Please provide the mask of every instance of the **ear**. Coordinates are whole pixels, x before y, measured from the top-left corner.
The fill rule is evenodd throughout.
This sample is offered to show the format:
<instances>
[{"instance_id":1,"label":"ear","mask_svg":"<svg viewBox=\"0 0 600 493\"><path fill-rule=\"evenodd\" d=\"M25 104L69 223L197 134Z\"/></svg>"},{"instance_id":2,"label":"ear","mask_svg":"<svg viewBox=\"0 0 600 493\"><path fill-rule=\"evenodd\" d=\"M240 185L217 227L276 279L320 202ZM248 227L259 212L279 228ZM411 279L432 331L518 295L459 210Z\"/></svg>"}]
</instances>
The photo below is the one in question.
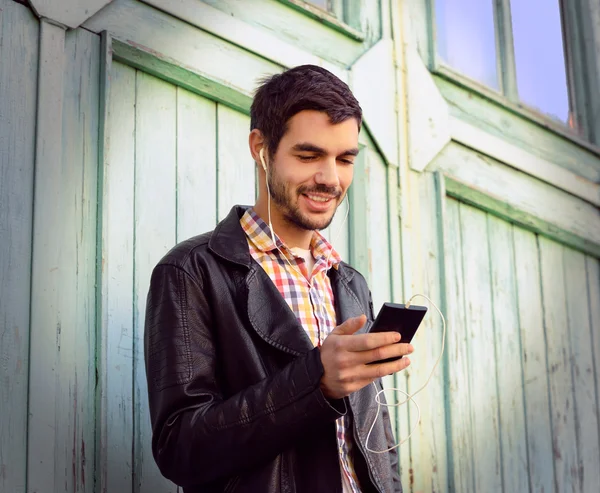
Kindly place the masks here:
<instances>
[{"instance_id":1,"label":"ear","mask_svg":"<svg viewBox=\"0 0 600 493\"><path fill-rule=\"evenodd\" d=\"M266 162L267 158L265 156L266 151L264 151L261 157L261 152L265 147L265 140L263 135L261 131L257 129L253 129L249 135L249 145L250 151L254 161L266 170Z\"/></svg>"}]
</instances>

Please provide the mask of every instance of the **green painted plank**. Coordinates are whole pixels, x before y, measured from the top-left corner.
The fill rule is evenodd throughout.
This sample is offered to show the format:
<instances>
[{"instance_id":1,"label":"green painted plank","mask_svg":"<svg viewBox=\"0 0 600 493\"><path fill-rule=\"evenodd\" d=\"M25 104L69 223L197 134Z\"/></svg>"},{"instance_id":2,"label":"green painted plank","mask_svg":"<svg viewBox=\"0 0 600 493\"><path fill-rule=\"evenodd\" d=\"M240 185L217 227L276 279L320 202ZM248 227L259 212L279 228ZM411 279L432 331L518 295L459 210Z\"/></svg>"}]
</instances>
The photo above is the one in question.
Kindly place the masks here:
<instances>
[{"instance_id":1,"label":"green painted plank","mask_svg":"<svg viewBox=\"0 0 600 493\"><path fill-rule=\"evenodd\" d=\"M563 256L564 247L555 242L540 237L539 242L542 291L544 311L544 324L546 333L548 368L548 377L550 397L556 487L557 491L580 491L582 486L579 475L575 417L573 410L575 405L573 384L571 376L571 359L569 339L565 332L568 325Z\"/></svg>"},{"instance_id":2,"label":"green painted plank","mask_svg":"<svg viewBox=\"0 0 600 493\"><path fill-rule=\"evenodd\" d=\"M217 203L216 165L217 161L216 150L216 103L177 87L177 241L182 241L188 238L213 229L217 219L216 207Z\"/></svg>"},{"instance_id":3,"label":"green painted plank","mask_svg":"<svg viewBox=\"0 0 600 493\"><path fill-rule=\"evenodd\" d=\"M95 329L96 219L97 201L100 38L82 29L69 31L66 36L63 30L42 22L40 47L41 55L36 169L33 258L31 349L28 480L28 489L32 491L92 491L94 487L95 404Z\"/></svg>"},{"instance_id":4,"label":"green painted plank","mask_svg":"<svg viewBox=\"0 0 600 493\"><path fill-rule=\"evenodd\" d=\"M447 412L450 485L452 491L469 493L475 491L474 482L473 431L471 425L471 407L477 396L472 396L469 390L469 361L471 348L468 342L468 332L465 324L466 312L465 285L463 281L463 252L464 248L461 231L460 202L452 198L448 198L445 205L444 226L444 242L447 318L448 329L445 360L448 384L446 406Z\"/></svg>"},{"instance_id":5,"label":"green painted plank","mask_svg":"<svg viewBox=\"0 0 600 493\"><path fill-rule=\"evenodd\" d=\"M447 491L447 440L444 403L445 397L443 368L441 362L427 388L416 396L421 413L421 424L411 439L411 455L414 473L413 491ZM418 219L416 231L418 245L415 251L419 258L413 267L413 284L406 289L405 297L407 301L413 294L423 294L429 297L442 309L443 261L440 238L440 197L435 175L431 173L424 173L418 177L418 203L414 211ZM442 338L442 322L436 310L424 298L415 298L413 304L429 306L429 310L414 339L415 352L411 358L412 361L409 384L412 394L424 385L440 355ZM417 414L411 405L410 414L411 425L414 426Z\"/></svg>"},{"instance_id":6,"label":"green painted plank","mask_svg":"<svg viewBox=\"0 0 600 493\"><path fill-rule=\"evenodd\" d=\"M281 66L210 33L136 0L115 0L84 24L85 28L93 32L110 31L112 38L151 54L159 59L193 74L197 74L200 78L193 77L176 70L166 73L171 77L187 81L189 76L190 90L194 91L194 85L203 88L215 82L238 92L249 98L254 92L257 80L269 74L280 72ZM232 93L227 99L231 99L230 105L237 102ZM202 78L210 80L206 85ZM164 70L159 67L156 72ZM178 80L171 81L179 84ZM207 88L209 92L215 90Z\"/></svg>"},{"instance_id":7,"label":"green painted plank","mask_svg":"<svg viewBox=\"0 0 600 493\"><path fill-rule=\"evenodd\" d=\"M39 32L38 21L27 7L8 0L0 0L0 119L0 362L0 491L24 493L26 483L28 375L30 304L32 222L37 76Z\"/></svg>"},{"instance_id":8,"label":"green painted plank","mask_svg":"<svg viewBox=\"0 0 600 493\"><path fill-rule=\"evenodd\" d=\"M325 12L321 9L316 7L309 2L301 0L279 0L280 2L305 15L321 23L325 26L341 33L356 41L364 41L366 35L359 30L354 28L338 19L334 13ZM360 23L360 16L350 15L351 18L355 18ZM333 10L336 14L339 10L339 6ZM344 13L342 8L342 20ZM352 1L348 3L352 6ZM358 2L354 2L355 6Z\"/></svg>"},{"instance_id":9,"label":"green painted plank","mask_svg":"<svg viewBox=\"0 0 600 493\"><path fill-rule=\"evenodd\" d=\"M590 318L591 339L592 341L591 345L593 356L595 380L596 400L596 410L600 405L600 379L598 374L600 367L600 260L588 256L586 259L586 265L588 289L588 298ZM600 434L600 422L599 424L599 436Z\"/></svg>"},{"instance_id":10,"label":"green painted plank","mask_svg":"<svg viewBox=\"0 0 600 493\"><path fill-rule=\"evenodd\" d=\"M254 0L250 3L233 0L204 0L210 5L253 26L275 33L281 39L291 44L302 44L306 51L341 66L350 66L368 47L340 32L323 25L322 21L312 18L297 10L293 9L281 2L276 2L269 0Z\"/></svg>"},{"instance_id":11,"label":"green painted plank","mask_svg":"<svg viewBox=\"0 0 600 493\"><path fill-rule=\"evenodd\" d=\"M522 389L523 370L521 360L521 344L515 273L515 262L513 244L513 227L508 223L493 216L488 216L488 239L490 252L492 287L491 291L493 307L493 328L495 336L496 359L498 363L498 398L500 422L500 433L502 456L502 482L504 491L523 492L529 490L529 480L524 400Z\"/></svg>"},{"instance_id":12,"label":"green painted plank","mask_svg":"<svg viewBox=\"0 0 600 493\"><path fill-rule=\"evenodd\" d=\"M349 230L350 240L349 244L350 254L349 259L352 266L361 272L367 281L371 287L370 268L368 254L368 240L367 236L368 226L368 219L370 214L369 189L370 174L369 170L370 162L368 158L368 148L365 144L359 143L360 152L355 161L353 182L349 190L350 209L349 216Z\"/></svg>"},{"instance_id":13,"label":"green painted plank","mask_svg":"<svg viewBox=\"0 0 600 493\"><path fill-rule=\"evenodd\" d=\"M461 203L460 209L463 264L463 277L466 306L465 322L469 349L469 389L471 396L471 417L473 438L474 478L475 491L486 491L490 492L502 490L502 463L500 445L500 427L498 411L497 376L491 293L492 289L488 243L488 233L486 214L482 211Z\"/></svg>"},{"instance_id":14,"label":"green painted plank","mask_svg":"<svg viewBox=\"0 0 600 493\"><path fill-rule=\"evenodd\" d=\"M600 484L600 443L598 433L598 410L596 396L593 351L590 319L586 260L584 254L564 248L563 254L565 283L571 354L570 358L573 385L578 458L578 470L582 491L594 491Z\"/></svg>"},{"instance_id":15,"label":"green painted plank","mask_svg":"<svg viewBox=\"0 0 600 493\"><path fill-rule=\"evenodd\" d=\"M516 226L513 230L513 246L515 258L515 270L518 322L521 341L521 356L523 372L522 378L526 417L529 484L532 491L554 491L554 465L548 382L547 377L547 360L539 256L536 235Z\"/></svg>"},{"instance_id":16,"label":"green painted plank","mask_svg":"<svg viewBox=\"0 0 600 493\"><path fill-rule=\"evenodd\" d=\"M138 71L136 83L135 171L134 228L134 302L133 370L134 390L133 402L134 424L134 481L133 492L176 492L176 487L162 476L153 459L151 451L151 431L143 350L143 330L145 317L146 299L152 269L176 241L176 87Z\"/></svg>"},{"instance_id":17,"label":"green painted plank","mask_svg":"<svg viewBox=\"0 0 600 493\"><path fill-rule=\"evenodd\" d=\"M526 229L562 243L576 249L594 256L600 256L600 245L596 241L574 233L554 224L502 199L477 188L473 187L447 176L446 180L446 188L449 195L467 203L482 209L503 219Z\"/></svg>"},{"instance_id":18,"label":"green painted plank","mask_svg":"<svg viewBox=\"0 0 600 493\"><path fill-rule=\"evenodd\" d=\"M559 134L550 130L545 126L515 113L510 108L489 100L489 99L440 76L434 76L434 81L444 97L449 102L450 114L479 127L498 137L505 139L511 143L547 160L560 165L591 181L596 183L600 181L600 152L597 148L593 148L582 139L577 140L575 136Z\"/></svg>"},{"instance_id":19,"label":"green painted plank","mask_svg":"<svg viewBox=\"0 0 600 493\"><path fill-rule=\"evenodd\" d=\"M115 491L130 492L132 483L133 429L133 313L134 202L133 198L135 161L135 111L136 71L130 67L114 62L110 75L110 92L108 96L108 119L106 123L104 148L105 158L103 165L102 227L101 238L102 246L101 321L99 325L104 343L105 360L100 363L104 377L102 392L104 396L104 416L98 416L105 423L100 446L100 474L102 491Z\"/></svg>"},{"instance_id":20,"label":"green painted plank","mask_svg":"<svg viewBox=\"0 0 600 493\"><path fill-rule=\"evenodd\" d=\"M176 61L168 57L147 51L140 47L121 42L113 39L113 47L114 59L127 64L193 92L225 104L249 114L252 98L233 87L228 86L227 83L214 80L198 73L188 67L184 67Z\"/></svg>"},{"instance_id":21,"label":"green painted plank","mask_svg":"<svg viewBox=\"0 0 600 493\"><path fill-rule=\"evenodd\" d=\"M250 154L248 143L248 136L250 125L248 116L220 104L217 108L217 214L219 220L223 219L229 212L232 206L237 204L248 205L253 205L255 197L255 164Z\"/></svg>"}]
</instances>

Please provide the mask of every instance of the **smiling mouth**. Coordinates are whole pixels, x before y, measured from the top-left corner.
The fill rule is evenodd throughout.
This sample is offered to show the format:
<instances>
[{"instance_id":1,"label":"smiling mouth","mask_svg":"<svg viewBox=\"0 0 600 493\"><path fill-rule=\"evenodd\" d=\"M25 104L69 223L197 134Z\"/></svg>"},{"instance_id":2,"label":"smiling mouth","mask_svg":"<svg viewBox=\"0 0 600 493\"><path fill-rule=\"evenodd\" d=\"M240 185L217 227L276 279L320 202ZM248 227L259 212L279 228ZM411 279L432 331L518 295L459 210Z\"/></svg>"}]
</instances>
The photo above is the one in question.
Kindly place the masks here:
<instances>
[{"instance_id":1,"label":"smiling mouth","mask_svg":"<svg viewBox=\"0 0 600 493\"><path fill-rule=\"evenodd\" d=\"M330 197L316 195L308 194L303 194L311 200L317 202L325 203L330 201L336 198L337 197L328 196Z\"/></svg>"}]
</instances>

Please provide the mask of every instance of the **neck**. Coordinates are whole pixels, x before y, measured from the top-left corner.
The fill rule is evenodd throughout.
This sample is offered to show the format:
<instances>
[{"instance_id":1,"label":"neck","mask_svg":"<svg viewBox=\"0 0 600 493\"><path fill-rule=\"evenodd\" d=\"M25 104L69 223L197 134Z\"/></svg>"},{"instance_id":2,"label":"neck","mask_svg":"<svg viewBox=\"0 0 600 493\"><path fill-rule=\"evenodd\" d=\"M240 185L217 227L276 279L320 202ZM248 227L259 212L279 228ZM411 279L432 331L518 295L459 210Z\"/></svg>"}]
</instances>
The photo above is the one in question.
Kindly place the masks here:
<instances>
[{"instance_id":1,"label":"neck","mask_svg":"<svg viewBox=\"0 0 600 493\"><path fill-rule=\"evenodd\" d=\"M271 218L272 228L277 236L290 248L299 248L309 250L314 231L300 228L294 224L287 221L280 213L271 200ZM257 215L267 224L269 224L268 204L266 200L259 199L253 208Z\"/></svg>"}]
</instances>

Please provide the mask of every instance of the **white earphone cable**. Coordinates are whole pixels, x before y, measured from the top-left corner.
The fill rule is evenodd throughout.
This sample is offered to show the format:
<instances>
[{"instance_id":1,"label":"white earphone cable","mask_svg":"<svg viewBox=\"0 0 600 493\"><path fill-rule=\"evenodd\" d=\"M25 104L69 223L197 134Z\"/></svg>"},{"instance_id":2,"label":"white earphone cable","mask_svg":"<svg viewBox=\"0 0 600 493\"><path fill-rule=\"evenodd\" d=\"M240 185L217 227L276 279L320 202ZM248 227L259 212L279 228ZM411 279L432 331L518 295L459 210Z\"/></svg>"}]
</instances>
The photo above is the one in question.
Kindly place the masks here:
<instances>
[{"instance_id":1,"label":"white earphone cable","mask_svg":"<svg viewBox=\"0 0 600 493\"><path fill-rule=\"evenodd\" d=\"M441 311L433 301L427 296L420 294L414 294L405 305L407 309L414 298L419 297L425 298L436 309L442 320L443 331L442 336L442 345L440 353L425 383L417 390L411 394L399 388L390 388L389 390L401 393L407 397L399 403L388 404L381 401L380 396L385 390L378 390L374 381L373 384L377 392L375 398L378 405L376 415L367 435L366 442L366 448L369 452L376 453L386 453L398 447L410 439L417 427L420 421L421 413L420 409L414 397L428 386L442 358L445 346L446 328L446 321ZM381 406L390 407L400 407L409 401L412 401L416 407L417 411L417 418L408 436L390 448L383 450L374 450L368 447L370 437L380 412Z\"/></svg>"}]
</instances>

